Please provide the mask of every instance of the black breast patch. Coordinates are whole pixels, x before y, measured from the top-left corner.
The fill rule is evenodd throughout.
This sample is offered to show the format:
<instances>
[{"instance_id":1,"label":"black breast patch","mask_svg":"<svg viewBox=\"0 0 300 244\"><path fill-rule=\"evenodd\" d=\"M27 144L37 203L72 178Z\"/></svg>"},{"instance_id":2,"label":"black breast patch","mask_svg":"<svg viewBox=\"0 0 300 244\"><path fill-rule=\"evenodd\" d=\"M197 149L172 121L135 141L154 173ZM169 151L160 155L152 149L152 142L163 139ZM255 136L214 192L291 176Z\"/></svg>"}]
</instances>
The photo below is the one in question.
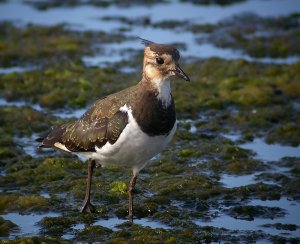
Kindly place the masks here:
<instances>
[{"instance_id":1,"label":"black breast patch","mask_svg":"<svg viewBox=\"0 0 300 244\"><path fill-rule=\"evenodd\" d=\"M174 102L173 97L171 98L171 102L168 106L164 106L161 100L157 99L156 93L150 91L144 93L141 99L133 111L133 116L137 122L143 132L151 136L168 135L172 129L175 123L176 119L176 114Z\"/></svg>"}]
</instances>

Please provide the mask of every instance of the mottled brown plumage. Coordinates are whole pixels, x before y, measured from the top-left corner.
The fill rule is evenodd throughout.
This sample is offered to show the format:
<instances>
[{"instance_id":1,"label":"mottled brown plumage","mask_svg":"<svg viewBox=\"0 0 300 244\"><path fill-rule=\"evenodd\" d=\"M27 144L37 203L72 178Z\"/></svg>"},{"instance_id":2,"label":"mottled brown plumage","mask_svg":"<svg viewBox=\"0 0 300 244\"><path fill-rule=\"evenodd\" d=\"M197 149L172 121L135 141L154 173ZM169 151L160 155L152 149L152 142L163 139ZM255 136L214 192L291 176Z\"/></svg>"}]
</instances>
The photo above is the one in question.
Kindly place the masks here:
<instances>
[{"instance_id":1,"label":"mottled brown plumage","mask_svg":"<svg viewBox=\"0 0 300 244\"><path fill-rule=\"evenodd\" d=\"M88 110L79 120L58 126L53 127L52 131L48 135L41 143L41 147L53 147L56 142L63 144L69 151L76 152L80 152L95 151L95 146L100 148L108 142L114 143L117 139L127 123L127 114L120 111L119 110L123 103L125 98L132 102L138 93L136 92L131 93L132 87L117 93L100 100L95 101ZM125 95L129 92L131 96Z\"/></svg>"},{"instance_id":2,"label":"mottled brown plumage","mask_svg":"<svg viewBox=\"0 0 300 244\"><path fill-rule=\"evenodd\" d=\"M53 147L55 143L62 143L70 152L90 152L95 151L95 146L100 148L108 142L114 144L127 124L128 120L127 114L119 110L125 103L133 109L133 115L140 126L142 131L152 136L165 135L172 129L176 119L175 107L173 99L171 103L168 107L164 107L161 101L156 99L157 91L148 81L143 80L135 86L134 86L117 93L111 95L101 100L95 101L88 110L79 120L61 125L55 126L42 142L40 147Z\"/></svg>"}]
</instances>

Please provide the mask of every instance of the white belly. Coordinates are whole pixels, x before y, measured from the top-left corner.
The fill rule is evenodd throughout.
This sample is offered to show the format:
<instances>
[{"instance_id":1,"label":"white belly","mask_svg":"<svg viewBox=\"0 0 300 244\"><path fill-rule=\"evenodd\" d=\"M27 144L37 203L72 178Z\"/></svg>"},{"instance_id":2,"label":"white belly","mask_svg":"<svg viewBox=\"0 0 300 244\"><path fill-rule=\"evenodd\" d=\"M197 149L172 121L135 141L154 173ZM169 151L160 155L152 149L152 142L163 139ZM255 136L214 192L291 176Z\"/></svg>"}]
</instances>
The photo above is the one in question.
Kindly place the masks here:
<instances>
[{"instance_id":1,"label":"white belly","mask_svg":"<svg viewBox=\"0 0 300 244\"><path fill-rule=\"evenodd\" d=\"M166 145L170 142L176 130L177 126L177 121L168 135L156 136L149 136L142 131L136 122L133 117L130 109L126 105L120 108L128 113L128 123L119 137L117 141L113 145L108 142L101 148L95 148L97 152L91 153L81 153L82 156L88 157L97 160L102 166L115 165L119 165L131 167L133 168L133 173L136 174L146 165L148 161L164 149Z\"/></svg>"}]
</instances>

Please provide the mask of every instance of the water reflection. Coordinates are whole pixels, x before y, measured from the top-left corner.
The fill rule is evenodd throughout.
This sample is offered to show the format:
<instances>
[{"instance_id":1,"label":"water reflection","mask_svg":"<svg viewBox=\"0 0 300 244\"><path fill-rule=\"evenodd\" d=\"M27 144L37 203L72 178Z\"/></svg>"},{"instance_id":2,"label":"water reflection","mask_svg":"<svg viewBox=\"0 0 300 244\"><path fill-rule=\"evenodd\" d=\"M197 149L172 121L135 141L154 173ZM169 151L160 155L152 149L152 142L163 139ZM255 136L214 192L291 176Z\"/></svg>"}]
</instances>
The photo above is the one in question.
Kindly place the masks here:
<instances>
[{"instance_id":1,"label":"water reflection","mask_svg":"<svg viewBox=\"0 0 300 244\"><path fill-rule=\"evenodd\" d=\"M264 161L275 161L279 160L284 157L300 157L300 145L296 147L277 144L268 144L261 138L255 138L253 141L240 144L238 146L244 149L252 150L252 151L256 153L256 157ZM240 138L240 134L224 134L223 136L235 142Z\"/></svg>"},{"instance_id":2,"label":"water reflection","mask_svg":"<svg viewBox=\"0 0 300 244\"><path fill-rule=\"evenodd\" d=\"M49 213L37 214L29 214L9 213L1 216L6 220L8 220L16 224L17 224L20 229L20 232L15 232L11 233L9 237L10 239L14 239L16 237L20 237L35 236L39 234L40 228L37 224L40 221L45 217L58 217L59 215L58 213L50 212Z\"/></svg>"},{"instance_id":3,"label":"water reflection","mask_svg":"<svg viewBox=\"0 0 300 244\"><path fill-rule=\"evenodd\" d=\"M253 151L257 154L257 158L258 158L265 161L274 161L279 160L284 157L300 157L300 146L296 147L282 145L276 144L268 144L261 139L257 138L250 142L243 144L239 146L245 149L249 149Z\"/></svg>"},{"instance_id":4,"label":"water reflection","mask_svg":"<svg viewBox=\"0 0 300 244\"><path fill-rule=\"evenodd\" d=\"M222 213L216 218L209 221L201 220L195 220L195 223L201 226L212 226L220 228L225 228L231 230L247 231L251 231L263 232L271 235L275 235L295 237L300 237L299 231L283 230L279 230L275 228L271 228L264 226L267 224L274 224L278 223L287 224L293 224L299 226L300 212L300 207L299 202L294 201L290 201L286 198L282 198L279 200L269 201L253 200L248 203L248 205L257 205L271 207L279 207L286 210L287 212L286 216L272 219L267 219L257 218L253 221L246 220L242 219L237 219L230 216Z\"/></svg>"}]
</instances>

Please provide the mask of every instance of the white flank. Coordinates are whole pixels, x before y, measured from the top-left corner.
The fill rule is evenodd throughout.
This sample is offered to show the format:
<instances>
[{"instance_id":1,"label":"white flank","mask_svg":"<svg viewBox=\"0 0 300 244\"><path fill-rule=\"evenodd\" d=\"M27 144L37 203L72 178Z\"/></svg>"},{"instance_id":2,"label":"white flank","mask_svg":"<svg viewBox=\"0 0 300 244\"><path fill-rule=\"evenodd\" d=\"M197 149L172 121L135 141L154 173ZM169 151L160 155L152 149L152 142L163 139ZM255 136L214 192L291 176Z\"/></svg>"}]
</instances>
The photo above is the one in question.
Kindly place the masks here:
<instances>
[{"instance_id":1,"label":"white flank","mask_svg":"<svg viewBox=\"0 0 300 244\"><path fill-rule=\"evenodd\" d=\"M142 131L133 117L131 108L125 105L120 108L120 111L127 112L128 114L128 123L119 137L117 141L113 145L108 142L101 148L95 147L96 153L81 153L81 155L86 157L90 157L98 161L102 166L117 165L132 167L135 175L146 165L148 161L160 152L169 143L173 136L176 130L176 122L169 135L165 136L155 136L153 137L149 136Z\"/></svg>"},{"instance_id":2,"label":"white flank","mask_svg":"<svg viewBox=\"0 0 300 244\"><path fill-rule=\"evenodd\" d=\"M170 80L165 80L157 79L159 80L154 80L152 81L155 85L158 91L158 95L157 98L162 101L163 105L167 107L171 102L171 93Z\"/></svg>"},{"instance_id":3,"label":"white flank","mask_svg":"<svg viewBox=\"0 0 300 244\"><path fill-rule=\"evenodd\" d=\"M54 146L60 149L65 151L70 152L70 150L69 150L65 147L66 146L58 142L57 142L53 144L55 145Z\"/></svg>"}]
</instances>

